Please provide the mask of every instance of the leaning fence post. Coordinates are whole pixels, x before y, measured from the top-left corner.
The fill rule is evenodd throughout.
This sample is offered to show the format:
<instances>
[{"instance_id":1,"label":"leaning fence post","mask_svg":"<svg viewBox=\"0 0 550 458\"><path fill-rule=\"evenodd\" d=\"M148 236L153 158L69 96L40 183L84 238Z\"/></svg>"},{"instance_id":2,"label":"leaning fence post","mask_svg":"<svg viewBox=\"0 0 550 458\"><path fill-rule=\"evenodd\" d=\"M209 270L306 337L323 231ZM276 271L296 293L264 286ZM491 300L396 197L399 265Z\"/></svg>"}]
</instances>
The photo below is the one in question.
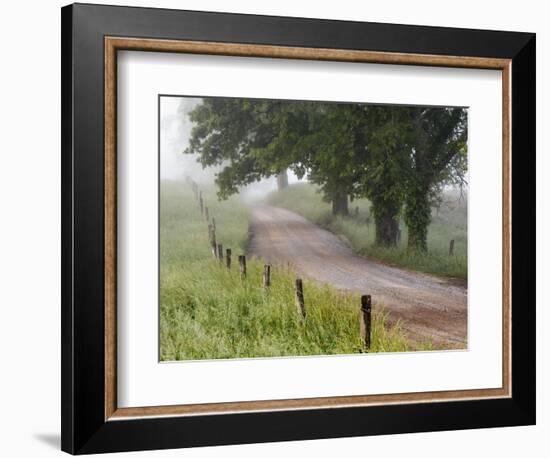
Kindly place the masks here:
<instances>
[{"instance_id":1,"label":"leaning fence post","mask_svg":"<svg viewBox=\"0 0 550 458\"><path fill-rule=\"evenodd\" d=\"M455 243L454 239L450 241L449 250L449 256L452 256L454 253L454 241Z\"/></svg>"},{"instance_id":2,"label":"leaning fence post","mask_svg":"<svg viewBox=\"0 0 550 458\"><path fill-rule=\"evenodd\" d=\"M360 331L361 337L364 343L367 350L370 349L371 343L371 313L372 309L371 304L371 295L361 295L361 310L360 327Z\"/></svg>"},{"instance_id":3,"label":"leaning fence post","mask_svg":"<svg viewBox=\"0 0 550 458\"><path fill-rule=\"evenodd\" d=\"M238 258L239 266L239 270L241 279L245 279L246 277L246 257L243 255L239 255Z\"/></svg>"},{"instance_id":4,"label":"leaning fence post","mask_svg":"<svg viewBox=\"0 0 550 458\"><path fill-rule=\"evenodd\" d=\"M223 262L223 246L222 244L218 244L217 246L218 252L218 258L220 262Z\"/></svg>"},{"instance_id":5,"label":"leaning fence post","mask_svg":"<svg viewBox=\"0 0 550 458\"><path fill-rule=\"evenodd\" d=\"M306 313L304 300L303 285L302 279L298 278L295 281L295 294L296 304L298 311L303 319L306 317Z\"/></svg>"},{"instance_id":6,"label":"leaning fence post","mask_svg":"<svg viewBox=\"0 0 550 458\"><path fill-rule=\"evenodd\" d=\"M270 276L271 266L269 265L264 265L263 278L263 285L264 289L268 289L270 286Z\"/></svg>"},{"instance_id":7,"label":"leaning fence post","mask_svg":"<svg viewBox=\"0 0 550 458\"><path fill-rule=\"evenodd\" d=\"M231 249L227 248L229 249L226 249L226 266L229 271L231 268Z\"/></svg>"}]
</instances>

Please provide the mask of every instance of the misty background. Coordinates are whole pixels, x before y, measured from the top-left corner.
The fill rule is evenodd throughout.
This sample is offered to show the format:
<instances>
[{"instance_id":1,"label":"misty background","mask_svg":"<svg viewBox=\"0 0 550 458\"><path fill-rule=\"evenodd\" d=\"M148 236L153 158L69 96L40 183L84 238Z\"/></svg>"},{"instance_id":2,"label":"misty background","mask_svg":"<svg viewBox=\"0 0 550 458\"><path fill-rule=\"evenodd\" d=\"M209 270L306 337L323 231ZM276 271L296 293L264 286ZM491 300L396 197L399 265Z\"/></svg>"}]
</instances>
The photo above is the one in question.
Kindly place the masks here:
<instances>
[{"instance_id":1,"label":"misty background","mask_svg":"<svg viewBox=\"0 0 550 458\"><path fill-rule=\"evenodd\" d=\"M203 168L197 160L197 154L183 154L188 145L194 124L190 120L188 115L194 108L202 102L203 98L180 96L160 96L160 180L183 181L187 175L197 183L210 184L214 183L216 173L222 170L224 166ZM242 197L252 200L256 200L277 189L276 177L271 177L249 185L242 189L240 193ZM306 182L306 178L300 180L288 169L288 180L290 184L301 181Z\"/></svg>"}]
</instances>

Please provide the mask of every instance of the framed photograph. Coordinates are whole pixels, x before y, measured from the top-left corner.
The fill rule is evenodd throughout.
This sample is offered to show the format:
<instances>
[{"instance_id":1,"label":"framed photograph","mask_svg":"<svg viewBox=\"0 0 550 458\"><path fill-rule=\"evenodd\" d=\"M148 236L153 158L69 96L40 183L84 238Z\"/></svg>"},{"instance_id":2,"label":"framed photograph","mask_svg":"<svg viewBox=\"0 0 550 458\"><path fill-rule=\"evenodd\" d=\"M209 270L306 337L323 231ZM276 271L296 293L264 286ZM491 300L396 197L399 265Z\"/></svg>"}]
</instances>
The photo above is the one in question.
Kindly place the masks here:
<instances>
[{"instance_id":1,"label":"framed photograph","mask_svg":"<svg viewBox=\"0 0 550 458\"><path fill-rule=\"evenodd\" d=\"M535 423L535 34L477 30L76 4L62 10L62 450L76 454L521 425Z\"/></svg>"}]
</instances>

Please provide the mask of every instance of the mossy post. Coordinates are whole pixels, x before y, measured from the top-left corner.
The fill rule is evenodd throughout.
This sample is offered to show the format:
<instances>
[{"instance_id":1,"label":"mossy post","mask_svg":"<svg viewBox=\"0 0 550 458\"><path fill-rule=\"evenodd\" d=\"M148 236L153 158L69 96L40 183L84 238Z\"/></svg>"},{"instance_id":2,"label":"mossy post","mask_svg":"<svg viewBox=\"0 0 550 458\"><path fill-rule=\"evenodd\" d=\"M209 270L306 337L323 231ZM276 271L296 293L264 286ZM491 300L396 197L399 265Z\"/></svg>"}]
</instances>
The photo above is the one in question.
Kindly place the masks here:
<instances>
[{"instance_id":1,"label":"mossy post","mask_svg":"<svg viewBox=\"0 0 550 458\"><path fill-rule=\"evenodd\" d=\"M226 266L229 271L231 268L231 256L232 252L230 248L226 249Z\"/></svg>"},{"instance_id":2,"label":"mossy post","mask_svg":"<svg viewBox=\"0 0 550 458\"><path fill-rule=\"evenodd\" d=\"M246 256L242 255L239 255L238 259L239 265L239 271L241 279L244 280L246 277Z\"/></svg>"},{"instance_id":3,"label":"mossy post","mask_svg":"<svg viewBox=\"0 0 550 458\"><path fill-rule=\"evenodd\" d=\"M304 298L303 288L303 284L302 279L298 278L295 281L295 293L296 305L298 312L301 316L303 318L307 317L306 316L306 312Z\"/></svg>"},{"instance_id":4,"label":"mossy post","mask_svg":"<svg viewBox=\"0 0 550 458\"><path fill-rule=\"evenodd\" d=\"M371 295L361 295L361 306L360 329L360 333L366 349L370 349L371 343L371 323L372 325L371 314L372 309L371 302Z\"/></svg>"},{"instance_id":5,"label":"mossy post","mask_svg":"<svg viewBox=\"0 0 550 458\"><path fill-rule=\"evenodd\" d=\"M263 288L267 290L270 286L270 276L271 266L269 265L264 265L263 278Z\"/></svg>"}]
</instances>

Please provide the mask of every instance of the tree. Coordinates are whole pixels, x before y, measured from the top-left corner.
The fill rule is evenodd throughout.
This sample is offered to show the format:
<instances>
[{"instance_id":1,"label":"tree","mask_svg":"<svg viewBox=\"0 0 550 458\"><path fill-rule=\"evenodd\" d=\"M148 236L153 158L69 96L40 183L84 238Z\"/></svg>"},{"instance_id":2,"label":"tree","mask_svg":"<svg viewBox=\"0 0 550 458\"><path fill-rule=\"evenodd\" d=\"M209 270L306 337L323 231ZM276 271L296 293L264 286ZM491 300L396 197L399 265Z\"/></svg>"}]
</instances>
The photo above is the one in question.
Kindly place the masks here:
<instances>
[{"instance_id":1,"label":"tree","mask_svg":"<svg viewBox=\"0 0 550 458\"><path fill-rule=\"evenodd\" d=\"M242 186L276 174L279 184L285 184L281 174L290 169L300 178L307 175L308 179L319 186L325 200L331 202L334 215L348 215L348 199L366 197L371 201L376 227L376 241L378 245L391 246L396 244L401 210L405 206L405 221L409 230L408 247L415 250L425 251L427 247L427 230L431 217L431 206L445 183L462 181L466 165L466 110L459 108L440 108L372 105L353 103L332 103L243 99L207 98L189 114L195 124L187 153L198 153L202 166L223 165L216 178L219 198L227 198Z\"/></svg>"},{"instance_id":2,"label":"tree","mask_svg":"<svg viewBox=\"0 0 550 458\"><path fill-rule=\"evenodd\" d=\"M218 196L223 199L237 192L240 187L269 176L277 175L286 170L290 162L286 154L275 154L269 147L280 134L279 126L288 108L278 101L219 98L207 98L188 115L195 124L186 153L199 153L198 161L205 167L218 165L224 168L217 174Z\"/></svg>"},{"instance_id":3,"label":"tree","mask_svg":"<svg viewBox=\"0 0 550 458\"><path fill-rule=\"evenodd\" d=\"M277 185L279 191L288 187L288 176L286 168L285 170L281 171L277 176Z\"/></svg>"},{"instance_id":4,"label":"tree","mask_svg":"<svg viewBox=\"0 0 550 458\"><path fill-rule=\"evenodd\" d=\"M464 184L464 176L467 166L467 111L463 108L422 108L416 107L410 109L412 122L410 154L408 160L408 168L404 175L405 205L405 222L408 228L408 249L422 252L427 250L427 237L428 227L431 221L431 208L441 194L442 186L449 183Z\"/></svg>"},{"instance_id":5,"label":"tree","mask_svg":"<svg viewBox=\"0 0 550 458\"><path fill-rule=\"evenodd\" d=\"M300 178L307 174L309 179L320 186L325 199L331 201L334 214L346 215L348 211L348 196L354 181L341 169L348 168L348 161L343 156L351 152L340 149L344 141L331 123L336 118L333 112L337 106L332 104L321 104L312 102L235 99L204 99L203 103L190 112L190 119L195 123L187 153L198 153L202 166L223 165L223 169L216 177L219 198L225 198L238 191L239 187L269 176L279 175L289 168Z\"/></svg>"},{"instance_id":6,"label":"tree","mask_svg":"<svg viewBox=\"0 0 550 458\"><path fill-rule=\"evenodd\" d=\"M361 188L360 193L367 197L371 202L371 210L375 218L376 236L377 244L383 246L396 246L399 228L399 220L404 198L403 177L410 145L411 132L410 115L408 107L390 106L366 106L367 116L362 123L365 134L364 142L366 150L364 171L360 177Z\"/></svg>"}]
</instances>

